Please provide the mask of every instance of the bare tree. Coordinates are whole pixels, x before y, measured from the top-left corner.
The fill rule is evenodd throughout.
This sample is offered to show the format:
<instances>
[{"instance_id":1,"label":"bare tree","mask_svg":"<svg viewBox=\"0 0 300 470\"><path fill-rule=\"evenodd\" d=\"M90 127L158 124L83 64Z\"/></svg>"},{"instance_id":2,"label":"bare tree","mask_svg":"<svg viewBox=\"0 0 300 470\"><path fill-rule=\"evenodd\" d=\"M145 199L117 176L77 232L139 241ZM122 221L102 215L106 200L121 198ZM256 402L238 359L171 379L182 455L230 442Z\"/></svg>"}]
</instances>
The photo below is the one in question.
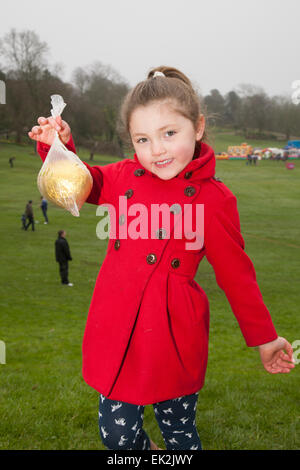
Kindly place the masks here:
<instances>
[{"instance_id":1,"label":"bare tree","mask_svg":"<svg viewBox=\"0 0 300 470\"><path fill-rule=\"evenodd\" d=\"M238 129L239 125L239 117L241 106L241 99L236 92L232 90L232 91L228 92L226 96L225 97L225 112L224 116L225 120L226 123L232 126L236 129Z\"/></svg>"},{"instance_id":2,"label":"bare tree","mask_svg":"<svg viewBox=\"0 0 300 470\"><path fill-rule=\"evenodd\" d=\"M275 121L274 125L277 131L279 131L285 134L287 140L290 140L291 135L300 135L300 105L296 105L291 102L290 98L285 97L281 96L278 96L273 98L274 105L274 109Z\"/></svg>"},{"instance_id":3,"label":"bare tree","mask_svg":"<svg viewBox=\"0 0 300 470\"><path fill-rule=\"evenodd\" d=\"M16 141L20 142L23 133L31 113L36 113L41 104L40 84L46 67L46 55L48 52L48 47L46 43L41 41L35 32L28 30L17 32L14 28L0 39L0 56L4 63L3 70L5 73L5 79L7 87L7 102L6 109L11 121L11 126L16 133Z\"/></svg>"},{"instance_id":4,"label":"bare tree","mask_svg":"<svg viewBox=\"0 0 300 470\"><path fill-rule=\"evenodd\" d=\"M5 59L6 71L14 71L16 77L25 79L27 78L32 79L33 77L37 78L46 67L46 56L48 52L48 47L46 43L41 41L36 33L30 30L25 30L18 33L14 28L0 40L0 55Z\"/></svg>"},{"instance_id":5,"label":"bare tree","mask_svg":"<svg viewBox=\"0 0 300 470\"><path fill-rule=\"evenodd\" d=\"M221 124L224 120L225 106L225 102L224 98L221 94L218 89L213 89L210 91L210 95L206 95L204 98L204 102L208 110L213 116L216 122L216 123Z\"/></svg>"},{"instance_id":6,"label":"bare tree","mask_svg":"<svg viewBox=\"0 0 300 470\"><path fill-rule=\"evenodd\" d=\"M80 103L80 113L77 122L77 129L79 133L84 139L85 144L90 150L90 158L93 159L94 152L100 149L110 149L116 153L122 155L122 149L116 131L116 123L119 107L124 96L128 90L128 86L126 82L111 66L104 65L98 61L88 66L76 68L73 73L72 80L76 88L78 103Z\"/></svg>"}]
</instances>

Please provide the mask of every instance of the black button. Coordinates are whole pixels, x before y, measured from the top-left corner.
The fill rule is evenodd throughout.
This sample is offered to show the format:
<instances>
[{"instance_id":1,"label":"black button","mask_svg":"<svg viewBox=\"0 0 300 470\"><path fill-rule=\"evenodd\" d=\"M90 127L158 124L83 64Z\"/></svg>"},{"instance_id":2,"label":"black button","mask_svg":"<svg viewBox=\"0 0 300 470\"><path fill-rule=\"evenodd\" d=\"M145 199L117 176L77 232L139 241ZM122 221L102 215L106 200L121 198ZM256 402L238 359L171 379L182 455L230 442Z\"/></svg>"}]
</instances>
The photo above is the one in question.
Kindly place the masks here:
<instances>
[{"instance_id":1,"label":"black button","mask_svg":"<svg viewBox=\"0 0 300 470\"><path fill-rule=\"evenodd\" d=\"M114 244L114 247L117 251L120 247L120 240L116 240Z\"/></svg>"},{"instance_id":2,"label":"black button","mask_svg":"<svg viewBox=\"0 0 300 470\"><path fill-rule=\"evenodd\" d=\"M180 264L180 260L178 258L174 258L171 263L172 267L174 268L178 268Z\"/></svg>"},{"instance_id":3,"label":"black button","mask_svg":"<svg viewBox=\"0 0 300 470\"><path fill-rule=\"evenodd\" d=\"M191 186L189 186L185 188L184 193L186 196L190 196L189 197L194 195L196 191L195 187Z\"/></svg>"},{"instance_id":4,"label":"black button","mask_svg":"<svg viewBox=\"0 0 300 470\"><path fill-rule=\"evenodd\" d=\"M192 174L192 173L193 172L189 171L185 173L184 178L187 179L191 178Z\"/></svg>"},{"instance_id":5,"label":"black button","mask_svg":"<svg viewBox=\"0 0 300 470\"><path fill-rule=\"evenodd\" d=\"M157 238L162 239L166 238L167 233L165 229L163 228L159 228L156 232L156 236Z\"/></svg>"},{"instance_id":6,"label":"black button","mask_svg":"<svg viewBox=\"0 0 300 470\"><path fill-rule=\"evenodd\" d=\"M121 214L119 218L119 225L123 225L125 222L125 215L123 214Z\"/></svg>"},{"instance_id":7,"label":"black button","mask_svg":"<svg viewBox=\"0 0 300 470\"><path fill-rule=\"evenodd\" d=\"M134 171L134 175L136 176L140 176L144 175L145 171L144 169L138 169Z\"/></svg>"},{"instance_id":8,"label":"black button","mask_svg":"<svg viewBox=\"0 0 300 470\"><path fill-rule=\"evenodd\" d=\"M153 264L155 263L157 259L155 254L148 254L146 259L148 264Z\"/></svg>"},{"instance_id":9,"label":"black button","mask_svg":"<svg viewBox=\"0 0 300 470\"><path fill-rule=\"evenodd\" d=\"M180 204L174 203L176 204L173 204L170 208L170 212L173 212L175 214L179 214L181 212L181 208Z\"/></svg>"},{"instance_id":10,"label":"black button","mask_svg":"<svg viewBox=\"0 0 300 470\"><path fill-rule=\"evenodd\" d=\"M125 195L128 200L131 196L132 198L133 192L133 191L134 190L130 189L126 191Z\"/></svg>"}]
</instances>

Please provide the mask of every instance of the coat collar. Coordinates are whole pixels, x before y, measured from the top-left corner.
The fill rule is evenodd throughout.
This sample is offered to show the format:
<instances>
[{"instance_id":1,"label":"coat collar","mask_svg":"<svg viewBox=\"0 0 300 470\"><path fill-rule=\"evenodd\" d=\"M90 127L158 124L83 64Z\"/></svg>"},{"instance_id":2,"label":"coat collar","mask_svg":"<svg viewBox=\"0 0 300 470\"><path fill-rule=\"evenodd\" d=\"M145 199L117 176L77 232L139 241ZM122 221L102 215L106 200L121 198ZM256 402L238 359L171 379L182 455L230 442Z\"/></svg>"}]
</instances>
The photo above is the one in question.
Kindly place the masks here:
<instances>
[{"instance_id":1,"label":"coat collar","mask_svg":"<svg viewBox=\"0 0 300 470\"><path fill-rule=\"evenodd\" d=\"M186 172L192 172L191 179L197 178L204 179L212 177L215 175L215 169L216 161L214 151L208 144L203 142L196 146L194 156L190 163L176 176L173 179L177 177L180 178L185 178ZM134 159L137 164L144 168L147 173L154 177L159 178L158 176L147 170L140 163L136 154L134 154Z\"/></svg>"}]
</instances>

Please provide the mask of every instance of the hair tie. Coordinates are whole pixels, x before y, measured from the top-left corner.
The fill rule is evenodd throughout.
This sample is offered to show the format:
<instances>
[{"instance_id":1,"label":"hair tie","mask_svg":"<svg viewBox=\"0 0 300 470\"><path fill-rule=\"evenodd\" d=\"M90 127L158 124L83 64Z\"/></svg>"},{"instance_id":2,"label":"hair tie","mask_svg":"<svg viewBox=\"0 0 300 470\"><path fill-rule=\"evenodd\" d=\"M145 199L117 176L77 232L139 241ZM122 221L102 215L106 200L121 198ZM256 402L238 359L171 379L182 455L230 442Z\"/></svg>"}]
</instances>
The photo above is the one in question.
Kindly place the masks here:
<instances>
[{"instance_id":1,"label":"hair tie","mask_svg":"<svg viewBox=\"0 0 300 470\"><path fill-rule=\"evenodd\" d=\"M151 78L154 78L158 76L162 76L165 77L165 74L159 71L155 71L153 77Z\"/></svg>"}]
</instances>

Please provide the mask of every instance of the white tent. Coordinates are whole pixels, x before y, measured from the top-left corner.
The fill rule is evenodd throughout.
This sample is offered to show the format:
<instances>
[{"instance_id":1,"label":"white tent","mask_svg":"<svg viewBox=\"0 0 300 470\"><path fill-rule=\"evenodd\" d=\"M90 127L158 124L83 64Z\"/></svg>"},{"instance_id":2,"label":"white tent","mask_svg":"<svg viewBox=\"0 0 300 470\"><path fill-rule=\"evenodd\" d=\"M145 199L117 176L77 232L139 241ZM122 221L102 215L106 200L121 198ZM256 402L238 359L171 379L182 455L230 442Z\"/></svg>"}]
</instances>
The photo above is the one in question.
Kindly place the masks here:
<instances>
[{"instance_id":1,"label":"white tent","mask_svg":"<svg viewBox=\"0 0 300 470\"><path fill-rule=\"evenodd\" d=\"M273 148L269 147L268 150L272 152L272 153L276 155L279 154L282 156L283 156L284 152L284 150L282 149L277 148Z\"/></svg>"}]
</instances>

